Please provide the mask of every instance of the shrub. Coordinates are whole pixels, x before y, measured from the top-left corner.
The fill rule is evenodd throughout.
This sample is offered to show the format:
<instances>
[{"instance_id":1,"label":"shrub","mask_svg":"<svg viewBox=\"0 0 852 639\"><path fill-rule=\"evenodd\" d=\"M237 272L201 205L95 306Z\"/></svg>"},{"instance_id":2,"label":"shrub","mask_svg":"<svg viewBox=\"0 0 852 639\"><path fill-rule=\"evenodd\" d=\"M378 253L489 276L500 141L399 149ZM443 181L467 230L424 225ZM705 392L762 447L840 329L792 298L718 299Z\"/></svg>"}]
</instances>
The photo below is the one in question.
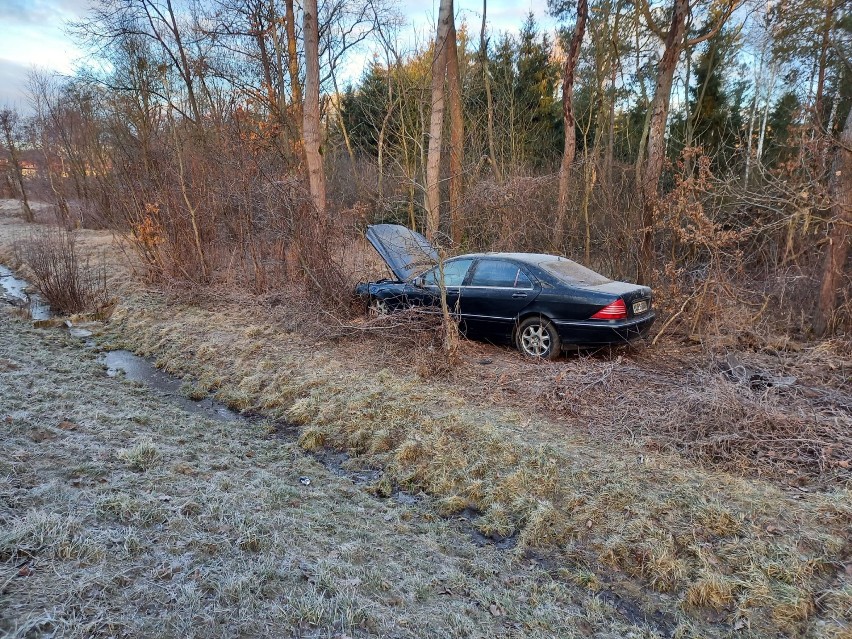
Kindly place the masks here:
<instances>
[{"instance_id":1,"label":"shrub","mask_svg":"<svg viewBox=\"0 0 852 639\"><path fill-rule=\"evenodd\" d=\"M89 267L88 262L81 264L76 248L74 236L69 232L59 228L37 231L18 245L19 258L31 271L34 279L33 283L55 311L61 314L71 314L93 311L107 303L106 278L104 269L98 271Z\"/></svg>"}]
</instances>

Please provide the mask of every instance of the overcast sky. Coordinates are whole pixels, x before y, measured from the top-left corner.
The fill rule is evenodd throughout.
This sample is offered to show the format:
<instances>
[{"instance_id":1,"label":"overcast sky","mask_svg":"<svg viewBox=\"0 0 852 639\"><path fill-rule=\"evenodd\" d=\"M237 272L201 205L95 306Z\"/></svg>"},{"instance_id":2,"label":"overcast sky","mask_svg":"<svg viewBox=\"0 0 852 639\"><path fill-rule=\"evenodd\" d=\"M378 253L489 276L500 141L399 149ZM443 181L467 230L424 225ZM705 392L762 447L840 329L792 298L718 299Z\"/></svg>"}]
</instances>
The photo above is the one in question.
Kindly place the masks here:
<instances>
[{"instance_id":1,"label":"overcast sky","mask_svg":"<svg viewBox=\"0 0 852 639\"><path fill-rule=\"evenodd\" d=\"M0 0L0 106L12 106L26 111L26 75L33 67L70 74L76 65L85 63L84 53L65 32L66 22L84 18L91 0ZM544 27L552 28L553 22L546 15L546 0L489 0L488 5L488 24L492 32L505 31L516 32L530 10ZM405 38L405 31L419 38L428 33L437 12L437 4L429 0L402 0L396 5L409 23L400 35ZM480 0L456 0L457 23L467 20L473 32L478 34L482 5ZM354 66L364 69L362 64Z\"/></svg>"}]
</instances>

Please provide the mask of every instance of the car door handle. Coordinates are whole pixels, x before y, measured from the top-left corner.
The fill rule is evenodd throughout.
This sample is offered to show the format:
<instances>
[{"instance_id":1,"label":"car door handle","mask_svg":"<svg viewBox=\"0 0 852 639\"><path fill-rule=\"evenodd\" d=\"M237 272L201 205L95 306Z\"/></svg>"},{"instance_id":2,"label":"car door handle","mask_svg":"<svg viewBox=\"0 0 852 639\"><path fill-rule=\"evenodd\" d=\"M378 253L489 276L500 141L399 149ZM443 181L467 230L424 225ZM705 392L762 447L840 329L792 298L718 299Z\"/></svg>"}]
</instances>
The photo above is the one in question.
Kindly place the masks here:
<instances>
[{"instance_id":1,"label":"car door handle","mask_svg":"<svg viewBox=\"0 0 852 639\"><path fill-rule=\"evenodd\" d=\"M517 293L513 293L512 298L526 298L527 296L527 294L526 293L516 292Z\"/></svg>"}]
</instances>

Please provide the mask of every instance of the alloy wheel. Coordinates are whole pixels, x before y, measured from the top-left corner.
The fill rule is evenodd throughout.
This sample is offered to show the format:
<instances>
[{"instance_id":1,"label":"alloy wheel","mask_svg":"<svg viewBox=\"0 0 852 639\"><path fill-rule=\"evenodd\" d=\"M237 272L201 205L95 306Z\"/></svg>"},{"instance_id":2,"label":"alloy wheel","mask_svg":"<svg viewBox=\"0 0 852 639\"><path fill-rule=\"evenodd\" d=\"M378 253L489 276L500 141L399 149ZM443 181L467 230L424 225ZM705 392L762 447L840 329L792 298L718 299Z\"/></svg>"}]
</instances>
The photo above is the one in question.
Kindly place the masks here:
<instances>
[{"instance_id":1,"label":"alloy wheel","mask_svg":"<svg viewBox=\"0 0 852 639\"><path fill-rule=\"evenodd\" d=\"M521 343L525 354L536 357L545 357L549 351L552 345L551 335L547 328L540 324L533 324L525 328L521 336Z\"/></svg>"}]
</instances>

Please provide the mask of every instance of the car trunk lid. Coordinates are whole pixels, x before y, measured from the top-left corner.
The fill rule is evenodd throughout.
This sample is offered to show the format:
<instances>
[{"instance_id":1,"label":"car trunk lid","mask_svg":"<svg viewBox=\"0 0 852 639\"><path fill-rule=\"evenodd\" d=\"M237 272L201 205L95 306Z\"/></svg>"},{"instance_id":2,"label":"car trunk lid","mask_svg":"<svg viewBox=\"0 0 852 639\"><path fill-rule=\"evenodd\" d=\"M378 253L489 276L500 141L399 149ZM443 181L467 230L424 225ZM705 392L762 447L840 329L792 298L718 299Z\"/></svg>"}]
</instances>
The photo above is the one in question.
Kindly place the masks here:
<instances>
[{"instance_id":1,"label":"car trunk lid","mask_svg":"<svg viewBox=\"0 0 852 639\"><path fill-rule=\"evenodd\" d=\"M368 226L366 232L367 238L397 278L401 281L406 281L438 263L439 258L436 250L423 235L404 226L392 224L379 224Z\"/></svg>"},{"instance_id":2,"label":"car trunk lid","mask_svg":"<svg viewBox=\"0 0 852 639\"><path fill-rule=\"evenodd\" d=\"M604 284L585 287L587 288L599 292L612 294L618 298L623 299L627 308L628 316L641 315L647 312L651 309L652 292L649 287L623 282L615 281L611 281ZM636 306L636 303L647 302L647 304Z\"/></svg>"}]
</instances>

